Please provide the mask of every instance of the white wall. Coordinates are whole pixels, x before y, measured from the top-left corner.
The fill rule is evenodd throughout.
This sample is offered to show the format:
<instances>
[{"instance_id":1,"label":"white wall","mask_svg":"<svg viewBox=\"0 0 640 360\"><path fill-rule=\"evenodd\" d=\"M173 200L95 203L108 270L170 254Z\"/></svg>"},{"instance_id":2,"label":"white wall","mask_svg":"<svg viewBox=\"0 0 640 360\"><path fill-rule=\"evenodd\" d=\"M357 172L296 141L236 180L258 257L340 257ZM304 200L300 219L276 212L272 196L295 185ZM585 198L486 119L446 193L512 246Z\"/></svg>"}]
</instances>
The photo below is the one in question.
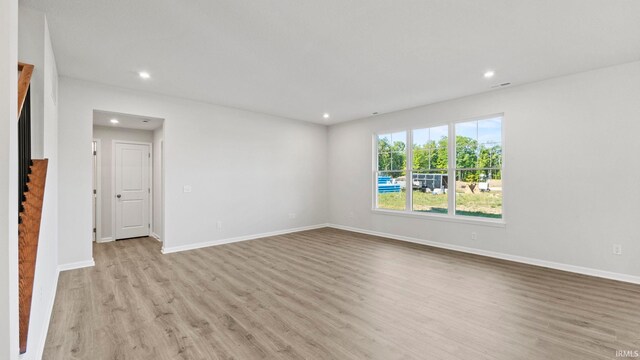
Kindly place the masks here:
<instances>
[{"instance_id":1,"label":"white wall","mask_svg":"<svg viewBox=\"0 0 640 360\"><path fill-rule=\"evenodd\" d=\"M112 144L113 140L117 140L143 142L152 143L154 139L152 131L99 126L93 126L93 138L102 140L98 154L101 160L101 195L101 216L100 231L98 235L98 240L103 241L109 241L114 240L112 222L112 207L114 197L112 183L113 178L112 171L113 166L112 161L113 149Z\"/></svg>"},{"instance_id":2,"label":"white wall","mask_svg":"<svg viewBox=\"0 0 640 360\"><path fill-rule=\"evenodd\" d=\"M329 189L331 222L340 225L471 248L630 275L640 275L640 236L637 229L640 169L636 164L640 148L640 62L636 62L440 103L333 126L329 130ZM372 134L377 131L424 126L504 112L505 152L505 194L506 228L500 228L376 214L371 211L372 198ZM622 244L623 256L612 255L612 244ZM478 233L478 241L469 240L471 231Z\"/></svg>"},{"instance_id":3,"label":"white wall","mask_svg":"<svg viewBox=\"0 0 640 360\"><path fill-rule=\"evenodd\" d=\"M18 258L17 247L18 243L17 228L17 176L17 96L18 28L18 0L1 0L0 5L0 359L15 360L18 356Z\"/></svg>"},{"instance_id":4,"label":"white wall","mask_svg":"<svg viewBox=\"0 0 640 360\"><path fill-rule=\"evenodd\" d=\"M32 158L49 158L39 241L27 346L27 351L20 359L41 359L57 285L58 247L58 184L57 180L58 126L58 116L57 93L58 75L46 18L43 13L20 7L19 14L19 52L20 60L35 65L31 86L32 130L36 129L36 133L32 135Z\"/></svg>"},{"instance_id":5,"label":"white wall","mask_svg":"<svg viewBox=\"0 0 640 360\"><path fill-rule=\"evenodd\" d=\"M326 223L327 192L326 127L318 125L235 109L121 89L62 77L60 81L60 121L59 125L60 189L60 263L91 262L91 220L92 158L89 150L92 138L92 116L94 109L139 115L164 119L165 171L165 220L164 248L171 248L236 237ZM184 185L192 185L192 193L183 193ZM218 220L223 224L221 230L216 227ZM291 212L297 214L293 220L288 216Z\"/></svg>"},{"instance_id":6,"label":"white wall","mask_svg":"<svg viewBox=\"0 0 640 360\"><path fill-rule=\"evenodd\" d=\"M153 135L153 208L152 231L152 235L162 240L163 238L163 201L162 192L163 171L162 167L163 163L162 156L163 128L154 130Z\"/></svg>"}]
</instances>

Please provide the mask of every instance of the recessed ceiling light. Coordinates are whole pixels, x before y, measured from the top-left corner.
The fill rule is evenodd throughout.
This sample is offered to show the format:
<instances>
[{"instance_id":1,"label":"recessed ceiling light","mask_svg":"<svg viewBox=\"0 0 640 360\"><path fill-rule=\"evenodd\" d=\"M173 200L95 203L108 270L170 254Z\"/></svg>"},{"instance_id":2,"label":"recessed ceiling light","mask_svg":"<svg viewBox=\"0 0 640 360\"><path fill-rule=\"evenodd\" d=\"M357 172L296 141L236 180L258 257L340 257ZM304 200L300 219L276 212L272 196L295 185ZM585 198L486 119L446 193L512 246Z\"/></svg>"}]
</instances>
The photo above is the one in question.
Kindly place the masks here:
<instances>
[{"instance_id":1,"label":"recessed ceiling light","mask_svg":"<svg viewBox=\"0 0 640 360\"><path fill-rule=\"evenodd\" d=\"M495 72L491 70L484 72L484 77L487 78L492 78L495 74Z\"/></svg>"},{"instance_id":2,"label":"recessed ceiling light","mask_svg":"<svg viewBox=\"0 0 640 360\"><path fill-rule=\"evenodd\" d=\"M113 124L117 124L120 122L116 119L112 119L109 121Z\"/></svg>"},{"instance_id":3,"label":"recessed ceiling light","mask_svg":"<svg viewBox=\"0 0 640 360\"><path fill-rule=\"evenodd\" d=\"M139 72L139 74L140 78L144 79L148 79L150 78L150 74L148 72L142 71L143 72Z\"/></svg>"},{"instance_id":4,"label":"recessed ceiling light","mask_svg":"<svg viewBox=\"0 0 640 360\"><path fill-rule=\"evenodd\" d=\"M330 118L330 114L328 113L324 113L323 116L324 119L328 119Z\"/></svg>"}]
</instances>

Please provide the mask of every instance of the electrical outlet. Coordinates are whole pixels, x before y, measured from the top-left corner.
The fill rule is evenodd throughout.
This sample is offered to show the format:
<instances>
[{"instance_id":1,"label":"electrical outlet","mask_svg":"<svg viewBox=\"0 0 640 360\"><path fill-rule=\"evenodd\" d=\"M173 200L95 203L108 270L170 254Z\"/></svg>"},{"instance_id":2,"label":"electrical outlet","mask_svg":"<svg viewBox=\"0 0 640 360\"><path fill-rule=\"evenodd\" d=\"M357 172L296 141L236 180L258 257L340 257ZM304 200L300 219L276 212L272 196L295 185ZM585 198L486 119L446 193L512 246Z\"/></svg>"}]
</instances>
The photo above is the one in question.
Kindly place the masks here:
<instances>
[{"instance_id":1,"label":"electrical outlet","mask_svg":"<svg viewBox=\"0 0 640 360\"><path fill-rule=\"evenodd\" d=\"M350 212L349 213L349 218L354 218L355 216L354 212L352 211Z\"/></svg>"},{"instance_id":2,"label":"electrical outlet","mask_svg":"<svg viewBox=\"0 0 640 360\"><path fill-rule=\"evenodd\" d=\"M289 218L291 219L295 219L297 215L295 214L297 213L289 213Z\"/></svg>"},{"instance_id":3,"label":"electrical outlet","mask_svg":"<svg viewBox=\"0 0 640 360\"><path fill-rule=\"evenodd\" d=\"M190 193L192 192L192 188L191 185L185 185L183 188L183 192L186 193Z\"/></svg>"},{"instance_id":4,"label":"electrical outlet","mask_svg":"<svg viewBox=\"0 0 640 360\"><path fill-rule=\"evenodd\" d=\"M476 232L472 232L471 235L471 240L477 240L477 234Z\"/></svg>"},{"instance_id":5,"label":"electrical outlet","mask_svg":"<svg viewBox=\"0 0 640 360\"><path fill-rule=\"evenodd\" d=\"M614 244L613 247L613 254L616 255L622 255L622 246L619 244Z\"/></svg>"},{"instance_id":6,"label":"electrical outlet","mask_svg":"<svg viewBox=\"0 0 640 360\"><path fill-rule=\"evenodd\" d=\"M217 229L222 229L223 223L222 225L222 221L217 221Z\"/></svg>"}]
</instances>

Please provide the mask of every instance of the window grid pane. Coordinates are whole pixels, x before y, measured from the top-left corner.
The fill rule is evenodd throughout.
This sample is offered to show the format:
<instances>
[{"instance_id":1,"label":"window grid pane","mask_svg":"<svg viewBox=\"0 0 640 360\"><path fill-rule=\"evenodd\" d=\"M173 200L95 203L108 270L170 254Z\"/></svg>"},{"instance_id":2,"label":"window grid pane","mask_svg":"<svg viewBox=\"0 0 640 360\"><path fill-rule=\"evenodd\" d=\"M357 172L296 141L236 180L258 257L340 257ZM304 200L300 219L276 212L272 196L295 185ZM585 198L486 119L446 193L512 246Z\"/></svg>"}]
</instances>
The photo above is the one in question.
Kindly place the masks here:
<instances>
[{"instance_id":1,"label":"window grid pane","mask_svg":"<svg viewBox=\"0 0 640 360\"><path fill-rule=\"evenodd\" d=\"M435 213L490 218L502 218L502 116L487 119L470 121L435 127L411 130L411 158L407 160L407 131L378 135L377 140L376 202L377 208L402 211ZM449 128L456 142L449 150ZM453 169L449 169L449 158L454 155L452 161ZM411 161L411 171L407 171L407 161Z\"/></svg>"},{"instance_id":2,"label":"window grid pane","mask_svg":"<svg viewBox=\"0 0 640 360\"><path fill-rule=\"evenodd\" d=\"M448 214L448 174L446 170L439 170L441 171L412 172L412 211L419 212L424 212L444 214Z\"/></svg>"},{"instance_id":3,"label":"window grid pane","mask_svg":"<svg viewBox=\"0 0 640 360\"><path fill-rule=\"evenodd\" d=\"M412 162L414 170L419 170L424 171L436 169L448 169L448 125L437 127L413 130L413 157Z\"/></svg>"},{"instance_id":4,"label":"window grid pane","mask_svg":"<svg viewBox=\"0 0 640 360\"><path fill-rule=\"evenodd\" d=\"M395 210L406 210L406 198L405 183L404 179L406 174L406 132L396 132L398 133L380 134L377 138L377 156L378 162L375 176L376 186L376 207L380 209Z\"/></svg>"},{"instance_id":5,"label":"window grid pane","mask_svg":"<svg viewBox=\"0 0 640 360\"><path fill-rule=\"evenodd\" d=\"M378 209L397 210L405 210L406 208L405 174L401 171L378 171L376 174L376 201Z\"/></svg>"},{"instance_id":6,"label":"window grid pane","mask_svg":"<svg viewBox=\"0 0 640 360\"><path fill-rule=\"evenodd\" d=\"M501 117L455 124L456 140L455 153L456 157L455 182L455 215L491 218L502 218L502 170Z\"/></svg>"}]
</instances>

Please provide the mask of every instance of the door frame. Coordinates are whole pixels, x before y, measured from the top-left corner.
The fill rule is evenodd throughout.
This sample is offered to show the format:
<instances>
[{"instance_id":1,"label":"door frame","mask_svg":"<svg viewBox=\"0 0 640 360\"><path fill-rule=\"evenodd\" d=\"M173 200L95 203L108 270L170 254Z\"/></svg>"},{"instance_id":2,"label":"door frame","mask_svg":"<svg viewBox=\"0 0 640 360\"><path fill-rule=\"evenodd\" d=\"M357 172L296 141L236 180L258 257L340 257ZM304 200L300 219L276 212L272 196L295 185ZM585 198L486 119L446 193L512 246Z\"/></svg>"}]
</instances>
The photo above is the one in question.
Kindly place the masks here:
<instances>
[{"instance_id":1,"label":"door frame","mask_svg":"<svg viewBox=\"0 0 640 360\"><path fill-rule=\"evenodd\" d=\"M159 188L160 195L158 200L161 200L159 205L161 206L160 212L160 216L161 224L160 229L156 228L155 219L155 211L151 210L153 215L151 221L152 227L152 231L151 236L155 238L162 243L164 243L164 208L165 198L164 200L165 189L164 158L164 137L159 139L159 152L158 156L160 156L160 190ZM156 194L153 187L152 192L154 198ZM162 238L158 233L158 229L162 235Z\"/></svg>"},{"instance_id":2,"label":"door frame","mask_svg":"<svg viewBox=\"0 0 640 360\"><path fill-rule=\"evenodd\" d=\"M116 180L116 144L124 144L147 145L150 155L148 159L149 163L148 169L149 171L149 209L148 207L149 215L149 232L148 236L151 236L151 230L153 226L153 152L153 144L154 143L112 139L111 178L111 195L112 193L111 202L112 221L111 228L112 226L113 241L117 241L116 230L116 196L115 192Z\"/></svg>"},{"instance_id":3,"label":"door frame","mask_svg":"<svg viewBox=\"0 0 640 360\"><path fill-rule=\"evenodd\" d=\"M102 184L101 179L102 173L101 169L102 165L102 157L101 153L102 149L101 144L101 139L94 138L92 141L96 143L96 155L91 155L95 157L95 168L93 174L94 178L94 182L96 193L91 195L95 197L95 226L96 230L95 235L95 242L98 243L102 242L102 198Z\"/></svg>"}]
</instances>

